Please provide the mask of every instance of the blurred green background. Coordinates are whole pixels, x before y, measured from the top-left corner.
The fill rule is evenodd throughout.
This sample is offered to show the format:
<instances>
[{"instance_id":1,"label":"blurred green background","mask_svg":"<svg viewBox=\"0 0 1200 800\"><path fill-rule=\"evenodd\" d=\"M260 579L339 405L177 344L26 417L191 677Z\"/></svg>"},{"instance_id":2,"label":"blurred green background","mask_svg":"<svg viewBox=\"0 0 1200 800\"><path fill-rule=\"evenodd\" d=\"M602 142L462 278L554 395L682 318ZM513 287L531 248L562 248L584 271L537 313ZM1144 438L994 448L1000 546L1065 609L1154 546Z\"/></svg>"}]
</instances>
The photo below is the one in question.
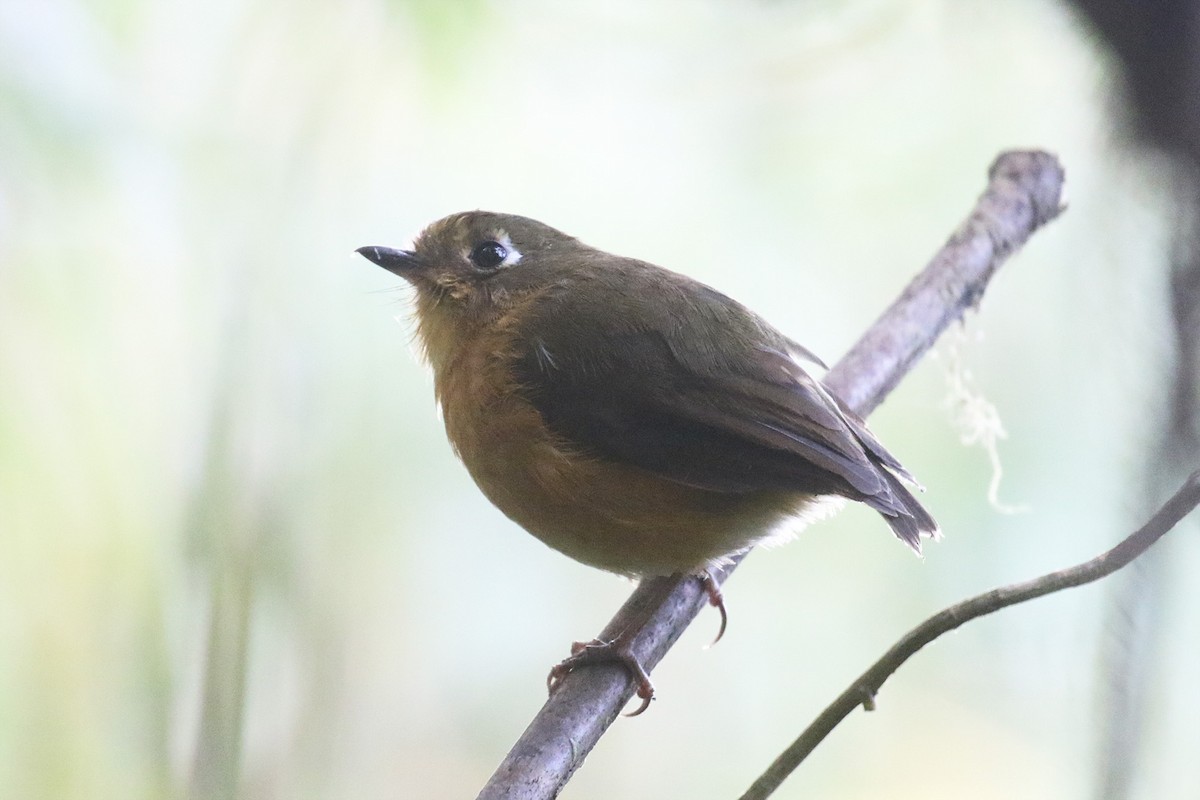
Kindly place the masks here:
<instances>
[{"instance_id":1,"label":"blurred green background","mask_svg":"<svg viewBox=\"0 0 1200 800\"><path fill-rule=\"evenodd\" d=\"M1068 169L1070 210L1006 266L970 323L949 335L871 420L876 432L921 480L947 538L914 560L871 512L851 508L785 547L752 555L727 586L732 626L719 648L703 651L718 622L707 612L654 673L660 698L645 716L616 724L566 790L565 798L735 797L826 702L910 625L962 596L1091 557L1149 514L1146 466L1161 420L1171 170L1126 144L1114 71L1081 22L1051 0L868 0L864 2L565 2L6 0L0 13L0 798L471 798L543 701L546 668L605 623L631 585L555 555L486 504L444 441L427 372L416 360L405 288L352 251L362 244L401 245L431 219L477 207L534 216L600 247L685 271L742 300L832 363L946 238L984 185L986 167L1000 149L1031 145L1056 151ZM780 798L1091 797L1100 767L1110 583L1033 602L971 625L922 652L884 688L877 713L850 718L783 789ZM1200 557L1194 526L1163 542L1167 583L1135 796L1192 799L1200 793L1194 730L1200 591L1191 580ZM1001 414L999 505L988 498L993 468L983 447L962 445L963 382Z\"/></svg>"}]
</instances>

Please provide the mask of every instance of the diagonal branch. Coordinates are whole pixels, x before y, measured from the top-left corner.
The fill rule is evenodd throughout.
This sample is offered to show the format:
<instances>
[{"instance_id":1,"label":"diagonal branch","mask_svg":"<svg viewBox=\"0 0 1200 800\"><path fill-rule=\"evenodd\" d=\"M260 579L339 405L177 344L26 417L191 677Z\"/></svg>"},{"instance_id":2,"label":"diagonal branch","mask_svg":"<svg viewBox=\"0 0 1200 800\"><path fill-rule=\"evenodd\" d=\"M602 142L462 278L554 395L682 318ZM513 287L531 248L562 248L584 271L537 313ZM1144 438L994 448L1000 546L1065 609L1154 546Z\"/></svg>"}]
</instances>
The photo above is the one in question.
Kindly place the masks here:
<instances>
[{"instance_id":1,"label":"diagonal branch","mask_svg":"<svg viewBox=\"0 0 1200 800\"><path fill-rule=\"evenodd\" d=\"M829 733L859 705L869 710L873 709L874 697L885 681L919 650L940 636L972 620L1012 605L1098 580L1127 565L1143 553L1200 504L1200 470L1192 474L1174 496L1142 527L1111 549L1084 563L1027 581L998 588L949 607L931 617L903 637L826 708L753 784L739 800L764 800L779 786Z\"/></svg>"},{"instance_id":2,"label":"diagonal branch","mask_svg":"<svg viewBox=\"0 0 1200 800\"><path fill-rule=\"evenodd\" d=\"M951 323L978 304L994 271L1037 229L1061 213L1063 171L1055 156L1038 150L1001 153L989 170L989 184L971 212L929 264L824 379L827 386L861 417L873 410ZM635 691L625 667L602 664L570 672L543 706L479 795L477 800L543 800L556 796ZM652 610L634 642L633 653L648 670L657 664L708 600L698 581L676 577L644 579L598 637L607 641ZM715 579L723 581L741 558Z\"/></svg>"}]
</instances>

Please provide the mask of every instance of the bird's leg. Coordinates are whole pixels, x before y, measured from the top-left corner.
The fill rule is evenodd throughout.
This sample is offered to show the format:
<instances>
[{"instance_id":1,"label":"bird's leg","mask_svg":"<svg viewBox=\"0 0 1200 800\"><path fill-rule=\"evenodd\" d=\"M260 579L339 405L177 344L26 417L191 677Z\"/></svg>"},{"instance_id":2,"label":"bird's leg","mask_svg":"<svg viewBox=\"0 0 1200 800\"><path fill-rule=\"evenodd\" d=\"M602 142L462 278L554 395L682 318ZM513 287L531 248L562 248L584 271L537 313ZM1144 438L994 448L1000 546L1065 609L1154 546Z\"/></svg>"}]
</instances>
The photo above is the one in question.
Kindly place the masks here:
<instances>
[{"instance_id":1,"label":"bird's leg","mask_svg":"<svg viewBox=\"0 0 1200 800\"><path fill-rule=\"evenodd\" d=\"M547 679L548 690L553 693L569 673L581 666L604 663L617 663L623 665L632 676L636 687L636 694L641 700L641 706L625 716L637 716L645 711L654 697L654 688L647 671L633 652L633 645L639 632L653 616L660 603L681 580L685 580L686 576L676 575L671 577L647 578L661 583L661 591L639 608L631 609L631 614L618 634L610 640L596 639L589 642L573 642L570 656L551 669Z\"/></svg>"},{"instance_id":2,"label":"bird's leg","mask_svg":"<svg viewBox=\"0 0 1200 800\"><path fill-rule=\"evenodd\" d=\"M571 648L572 655L562 661L550 670L547 681L547 686L550 693L555 691L567 674L584 665L604 663L618 663L624 666L633 677L636 687L636 695L642 700L637 710L624 715L631 717L639 715L647 709L654 698L654 688L648 673L632 651L633 635L622 633L612 640L606 641L595 639L590 642L574 642ZM636 633L638 627L631 627L626 630Z\"/></svg>"},{"instance_id":3,"label":"bird's leg","mask_svg":"<svg viewBox=\"0 0 1200 800\"><path fill-rule=\"evenodd\" d=\"M709 604L717 608L720 614L721 620L718 633L715 638L707 647L711 647L721 640L726 630L728 619L727 611L725 606L723 594L718 583L711 573L707 570L697 576L708 597Z\"/></svg>"},{"instance_id":4,"label":"bird's leg","mask_svg":"<svg viewBox=\"0 0 1200 800\"><path fill-rule=\"evenodd\" d=\"M625 667L633 677L636 687L636 694L641 700L640 706L634 711L624 716L636 716L644 712L654 698L654 688L648 673L633 652L632 647L639 631L649 621L658 605L651 601L635 613L619 634L610 640L594 639L589 642L573 642L571 649L571 655L552 668L547 679L548 692L553 693L569 673L581 666L604 663L618 663ZM728 619L723 597L718 582L706 571L696 576L708 598L709 604L717 608L721 615L721 623L717 636L709 646L720 640L725 632ZM668 591L680 581L692 576L677 575L666 581L664 591Z\"/></svg>"}]
</instances>

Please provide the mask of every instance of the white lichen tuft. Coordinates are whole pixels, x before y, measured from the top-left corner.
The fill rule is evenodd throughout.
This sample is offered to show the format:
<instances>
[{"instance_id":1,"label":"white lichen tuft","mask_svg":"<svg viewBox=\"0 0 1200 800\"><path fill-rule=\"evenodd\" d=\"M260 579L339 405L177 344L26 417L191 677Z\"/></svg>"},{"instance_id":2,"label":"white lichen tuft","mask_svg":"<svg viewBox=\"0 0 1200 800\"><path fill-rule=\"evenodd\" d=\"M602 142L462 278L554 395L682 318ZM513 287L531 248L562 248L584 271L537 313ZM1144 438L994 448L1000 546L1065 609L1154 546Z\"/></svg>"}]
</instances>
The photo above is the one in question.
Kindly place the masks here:
<instances>
[{"instance_id":1,"label":"white lichen tuft","mask_svg":"<svg viewBox=\"0 0 1200 800\"><path fill-rule=\"evenodd\" d=\"M976 387L970 370L964 366L960 345L966 338L965 326L959 325L947 339L949 343L943 362L947 384L947 397L944 406L950 410L952 424L965 446L979 445L984 451L993 470L987 492L988 503L997 511L1006 514L1026 513L1031 509L1028 505L1003 503L999 498L999 488L1004 473L997 442L1008 437L997 409Z\"/></svg>"}]
</instances>

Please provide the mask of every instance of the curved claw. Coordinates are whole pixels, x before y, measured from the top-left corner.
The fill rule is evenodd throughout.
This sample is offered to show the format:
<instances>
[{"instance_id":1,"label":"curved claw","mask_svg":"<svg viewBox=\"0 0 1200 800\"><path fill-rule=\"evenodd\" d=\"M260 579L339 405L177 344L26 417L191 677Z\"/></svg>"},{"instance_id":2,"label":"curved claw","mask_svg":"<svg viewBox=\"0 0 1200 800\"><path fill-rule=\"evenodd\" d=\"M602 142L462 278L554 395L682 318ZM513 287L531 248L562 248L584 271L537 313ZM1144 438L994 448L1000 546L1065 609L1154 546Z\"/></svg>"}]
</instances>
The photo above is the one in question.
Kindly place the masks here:
<instances>
[{"instance_id":1,"label":"curved claw","mask_svg":"<svg viewBox=\"0 0 1200 800\"><path fill-rule=\"evenodd\" d=\"M573 642L570 648L571 655L552 668L547 677L547 690L549 694L553 694L563 680L575 667L592 660L583 658L580 656L590 648L602 648L611 645L596 638L589 642Z\"/></svg>"},{"instance_id":2,"label":"curved claw","mask_svg":"<svg viewBox=\"0 0 1200 800\"><path fill-rule=\"evenodd\" d=\"M634 711L622 714L622 716L630 718L638 716L648 709L651 703L654 699L654 687L646 676L643 680L639 680L638 688L636 694L642 701L638 708Z\"/></svg>"},{"instance_id":3,"label":"curved claw","mask_svg":"<svg viewBox=\"0 0 1200 800\"><path fill-rule=\"evenodd\" d=\"M723 638L727 627L728 615L724 602L724 598L719 585L710 572L706 571L698 576L702 587L708 596L709 604L717 608L720 613L721 619L719 630L715 638L705 649L713 646Z\"/></svg>"},{"instance_id":4,"label":"curved claw","mask_svg":"<svg viewBox=\"0 0 1200 800\"><path fill-rule=\"evenodd\" d=\"M626 652L627 659L621 661L631 673L637 687L636 694L642 701L639 707L635 711L622 715L628 717L635 717L644 712L655 698L655 690L647 672L631 653Z\"/></svg>"}]
</instances>

